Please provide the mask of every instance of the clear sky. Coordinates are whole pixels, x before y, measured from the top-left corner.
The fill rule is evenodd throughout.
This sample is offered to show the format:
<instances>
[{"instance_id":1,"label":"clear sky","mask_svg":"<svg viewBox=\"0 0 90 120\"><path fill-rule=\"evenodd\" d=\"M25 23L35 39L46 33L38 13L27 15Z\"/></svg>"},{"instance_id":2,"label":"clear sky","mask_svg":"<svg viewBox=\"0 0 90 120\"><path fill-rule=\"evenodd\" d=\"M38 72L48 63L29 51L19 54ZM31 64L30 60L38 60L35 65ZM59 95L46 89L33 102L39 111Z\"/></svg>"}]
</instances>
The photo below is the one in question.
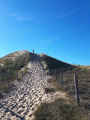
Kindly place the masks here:
<instances>
[{"instance_id":1,"label":"clear sky","mask_svg":"<svg viewBox=\"0 0 90 120\"><path fill-rule=\"evenodd\" d=\"M27 50L32 51L34 48L36 53L44 53L60 60L70 63L74 64L75 63L77 64L90 65L90 13L90 0L0 0L0 57L13 52L21 50Z\"/></svg>"}]
</instances>

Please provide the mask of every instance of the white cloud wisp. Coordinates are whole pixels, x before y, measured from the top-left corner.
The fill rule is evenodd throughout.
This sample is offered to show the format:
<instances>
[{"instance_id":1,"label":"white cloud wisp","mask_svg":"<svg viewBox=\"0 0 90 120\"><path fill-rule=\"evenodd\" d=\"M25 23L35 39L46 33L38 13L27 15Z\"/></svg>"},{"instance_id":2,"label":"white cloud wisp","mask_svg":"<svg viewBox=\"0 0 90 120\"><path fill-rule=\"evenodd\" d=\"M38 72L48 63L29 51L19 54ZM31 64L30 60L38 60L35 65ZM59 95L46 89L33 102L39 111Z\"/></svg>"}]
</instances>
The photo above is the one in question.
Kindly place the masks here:
<instances>
[{"instance_id":1,"label":"white cloud wisp","mask_svg":"<svg viewBox=\"0 0 90 120\"><path fill-rule=\"evenodd\" d=\"M87 7L89 5L85 5L85 6L79 8L72 11L59 16L54 19L59 19L69 15L77 12Z\"/></svg>"}]
</instances>

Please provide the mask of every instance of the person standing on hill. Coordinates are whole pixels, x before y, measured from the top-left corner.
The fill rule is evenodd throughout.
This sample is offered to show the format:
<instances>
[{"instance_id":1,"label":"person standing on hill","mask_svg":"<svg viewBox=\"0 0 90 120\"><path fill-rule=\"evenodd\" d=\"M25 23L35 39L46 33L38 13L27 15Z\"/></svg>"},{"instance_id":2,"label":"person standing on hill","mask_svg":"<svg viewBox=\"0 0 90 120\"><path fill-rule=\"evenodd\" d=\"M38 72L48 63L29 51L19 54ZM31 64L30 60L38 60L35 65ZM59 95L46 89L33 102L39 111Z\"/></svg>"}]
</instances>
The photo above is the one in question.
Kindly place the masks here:
<instances>
[{"instance_id":1,"label":"person standing on hill","mask_svg":"<svg viewBox=\"0 0 90 120\"><path fill-rule=\"evenodd\" d=\"M33 52L34 54L34 49Z\"/></svg>"}]
</instances>

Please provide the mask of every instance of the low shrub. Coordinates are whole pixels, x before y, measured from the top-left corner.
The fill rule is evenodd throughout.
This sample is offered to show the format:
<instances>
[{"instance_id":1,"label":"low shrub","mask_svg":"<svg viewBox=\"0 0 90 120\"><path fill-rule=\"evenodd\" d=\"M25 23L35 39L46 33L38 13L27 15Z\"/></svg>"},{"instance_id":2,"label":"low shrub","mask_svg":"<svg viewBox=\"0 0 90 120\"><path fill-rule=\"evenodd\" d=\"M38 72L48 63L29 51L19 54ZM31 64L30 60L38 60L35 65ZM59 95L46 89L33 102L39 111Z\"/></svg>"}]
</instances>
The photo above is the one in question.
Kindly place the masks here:
<instances>
[{"instance_id":1,"label":"low shrub","mask_svg":"<svg viewBox=\"0 0 90 120\"><path fill-rule=\"evenodd\" d=\"M51 103L45 103L41 104L41 106L36 110L34 116L35 114L35 120L87 120L86 117L86 113L78 107L75 105L70 101L69 100L69 104L66 100L60 99L58 99Z\"/></svg>"},{"instance_id":2,"label":"low shrub","mask_svg":"<svg viewBox=\"0 0 90 120\"><path fill-rule=\"evenodd\" d=\"M46 94L51 93L53 93L57 90L54 88L50 88L46 87L48 88L44 88Z\"/></svg>"}]
</instances>

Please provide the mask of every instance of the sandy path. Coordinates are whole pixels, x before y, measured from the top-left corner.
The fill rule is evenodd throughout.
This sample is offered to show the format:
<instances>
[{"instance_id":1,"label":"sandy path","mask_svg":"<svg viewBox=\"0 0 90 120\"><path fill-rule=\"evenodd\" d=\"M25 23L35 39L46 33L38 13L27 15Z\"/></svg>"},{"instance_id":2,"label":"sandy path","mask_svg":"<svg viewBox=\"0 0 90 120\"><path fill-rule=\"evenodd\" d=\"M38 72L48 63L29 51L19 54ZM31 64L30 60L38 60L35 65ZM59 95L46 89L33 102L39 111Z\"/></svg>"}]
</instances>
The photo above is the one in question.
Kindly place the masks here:
<instances>
[{"instance_id":1,"label":"sandy path","mask_svg":"<svg viewBox=\"0 0 90 120\"><path fill-rule=\"evenodd\" d=\"M32 120L33 118L33 113L38 106L39 106L41 102L50 101L53 99L53 100L60 95L62 94L54 94L56 95L50 94L46 94L45 95L43 87L48 86L47 79L51 76L47 76L44 72L44 71L40 62L40 58L39 55L33 54L32 56L32 60L29 62L28 67L28 73L26 73L24 77L19 81L15 83L16 87L17 88L13 91L3 99L0 100L0 120Z\"/></svg>"}]
</instances>

